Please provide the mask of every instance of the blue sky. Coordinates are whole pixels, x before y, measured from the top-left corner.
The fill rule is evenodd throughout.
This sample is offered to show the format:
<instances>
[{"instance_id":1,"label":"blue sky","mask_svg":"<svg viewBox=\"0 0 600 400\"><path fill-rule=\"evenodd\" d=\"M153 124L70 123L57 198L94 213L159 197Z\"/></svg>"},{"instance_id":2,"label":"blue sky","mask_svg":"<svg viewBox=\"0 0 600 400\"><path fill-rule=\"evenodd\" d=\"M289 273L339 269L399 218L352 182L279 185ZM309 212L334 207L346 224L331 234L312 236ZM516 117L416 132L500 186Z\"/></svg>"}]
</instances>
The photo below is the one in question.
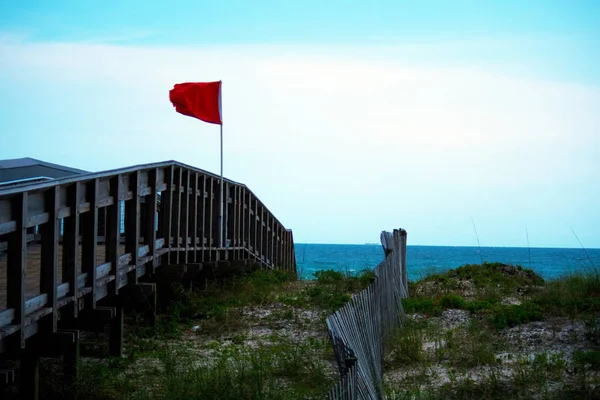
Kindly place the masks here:
<instances>
[{"instance_id":1,"label":"blue sky","mask_svg":"<svg viewBox=\"0 0 600 400\"><path fill-rule=\"evenodd\" d=\"M477 245L470 218L474 219L482 246L526 246L525 228L532 246L579 247L569 227L573 228L586 247L600 247L600 33L600 1L416 1L189 2L113 1L92 2L32 1L25 4L3 2L0 9L0 158L33 157L95 171L134 164L173 159L218 172L218 128L174 113L167 94L174 82L224 80L225 175L249 185L301 242L332 243L359 243L376 240L381 229L407 228L411 244L450 245Z\"/></svg>"}]
</instances>

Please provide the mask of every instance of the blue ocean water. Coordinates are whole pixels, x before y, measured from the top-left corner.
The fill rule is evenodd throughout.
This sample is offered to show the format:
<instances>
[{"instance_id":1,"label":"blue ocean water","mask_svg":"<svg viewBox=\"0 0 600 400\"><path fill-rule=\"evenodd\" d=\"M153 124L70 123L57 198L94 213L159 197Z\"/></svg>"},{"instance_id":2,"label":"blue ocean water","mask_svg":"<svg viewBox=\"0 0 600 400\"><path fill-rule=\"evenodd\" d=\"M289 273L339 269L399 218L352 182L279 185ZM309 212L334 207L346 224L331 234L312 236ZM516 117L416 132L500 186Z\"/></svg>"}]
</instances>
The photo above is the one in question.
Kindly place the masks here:
<instances>
[{"instance_id":1,"label":"blue ocean water","mask_svg":"<svg viewBox=\"0 0 600 400\"><path fill-rule=\"evenodd\" d=\"M479 264L483 260L489 262L500 262L512 265L520 265L524 267L533 269L545 279L550 279L571 273L588 271L596 267L600 268L600 249L590 249L530 248L486 247L409 246L407 248L407 270L410 280L417 280L430 273L458 267L465 264ZM384 256L381 245L350 245L308 244L296 243L295 247L297 266L299 274L303 279L312 279L314 271L326 269L331 269L353 273L365 269L372 269L382 261Z\"/></svg>"}]
</instances>

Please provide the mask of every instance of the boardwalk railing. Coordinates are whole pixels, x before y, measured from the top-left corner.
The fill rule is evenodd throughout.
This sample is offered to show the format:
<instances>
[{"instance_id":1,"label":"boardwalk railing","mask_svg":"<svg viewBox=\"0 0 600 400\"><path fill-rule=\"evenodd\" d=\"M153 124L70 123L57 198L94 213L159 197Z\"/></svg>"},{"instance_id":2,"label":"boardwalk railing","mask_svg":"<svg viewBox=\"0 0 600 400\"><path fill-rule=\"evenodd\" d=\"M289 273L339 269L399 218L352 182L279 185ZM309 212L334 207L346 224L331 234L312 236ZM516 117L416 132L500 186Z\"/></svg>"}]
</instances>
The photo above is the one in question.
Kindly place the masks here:
<instances>
[{"instance_id":1,"label":"boardwalk railing","mask_svg":"<svg viewBox=\"0 0 600 400\"><path fill-rule=\"evenodd\" d=\"M406 270L406 231L401 229L391 233L382 231L381 240L386 257L375 269L375 281L364 290L352 298L344 307L327 317L326 322L333 342L335 355L340 369L341 379L329 393L329 399L382 399L382 383L383 375L382 366L386 342L393 330L399 326L403 312L401 298L408 297L408 286Z\"/></svg>"},{"instance_id":2,"label":"boardwalk railing","mask_svg":"<svg viewBox=\"0 0 600 400\"><path fill-rule=\"evenodd\" d=\"M110 295L116 295L123 286L136 283L143 275L152 275L160 266L193 265L200 268L208 263L218 264L223 261L252 260L267 268L283 269L295 273L296 267L292 232L284 227L246 185L224 180L224 247L216 246L219 235L220 176L174 161L170 161L41 182L21 184L0 189L0 352L6 350L6 339L19 335L22 349L27 339L39 332L56 332L60 309L71 304L66 310L75 316L83 308L95 308L98 301Z\"/></svg>"}]
</instances>

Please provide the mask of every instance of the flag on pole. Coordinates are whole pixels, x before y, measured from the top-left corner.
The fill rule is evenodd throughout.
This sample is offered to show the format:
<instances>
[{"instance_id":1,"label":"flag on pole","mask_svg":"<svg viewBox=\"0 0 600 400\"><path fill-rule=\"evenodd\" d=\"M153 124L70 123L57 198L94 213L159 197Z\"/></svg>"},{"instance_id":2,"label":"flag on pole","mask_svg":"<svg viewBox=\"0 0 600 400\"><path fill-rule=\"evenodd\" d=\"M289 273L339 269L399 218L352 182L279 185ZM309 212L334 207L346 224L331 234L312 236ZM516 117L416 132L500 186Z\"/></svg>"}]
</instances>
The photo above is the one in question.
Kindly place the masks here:
<instances>
[{"instance_id":1,"label":"flag on pole","mask_svg":"<svg viewBox=\"0 0 600 400\"><path fill-rule=\"evenodd\" d=\"M214 82L192 82L175 84L173 89L170 90L169 95L171 101L177 112L187 116L193 117L209 123L222 125L221 100L221 80Z\"/></svg>"},{"instance_id":2,"label":"flag on pole","mask_svg":"<svg viewBox=\"0 0 600 400\"><path fill-rule=\"evenodd\" d=\"M173 89L170 90L169 97L176 111L184 115L196 118L209 123L220 125L220 190L219 231L219 239L218 247L222 248L226 246L224 234L223 216L224 212L224 189L223 166L223 127L221 103L221 97L222 81L216 81L214 82L191 82L175 84Z\"/></svg>"}]
</instances>

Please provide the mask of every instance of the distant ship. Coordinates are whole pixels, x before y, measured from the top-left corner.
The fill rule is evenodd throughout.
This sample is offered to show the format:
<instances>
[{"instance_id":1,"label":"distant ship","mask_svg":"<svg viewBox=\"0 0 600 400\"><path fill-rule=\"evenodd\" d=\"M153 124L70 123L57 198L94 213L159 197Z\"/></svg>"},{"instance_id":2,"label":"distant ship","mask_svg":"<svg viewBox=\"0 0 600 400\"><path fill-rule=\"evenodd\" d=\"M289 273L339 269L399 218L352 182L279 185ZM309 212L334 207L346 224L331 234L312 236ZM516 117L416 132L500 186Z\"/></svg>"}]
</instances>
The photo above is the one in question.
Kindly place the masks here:
<instances>
[{"instance_id":1,"label":"distant ship","mask_svg":"<svg viewBox=\"0 0 600 400\"><path fill-rule=\"evenodd\" d=\"M379 243L375 242L369 242L365 243L365 245L379 245Z\"/></svg>"}]
</instances>

